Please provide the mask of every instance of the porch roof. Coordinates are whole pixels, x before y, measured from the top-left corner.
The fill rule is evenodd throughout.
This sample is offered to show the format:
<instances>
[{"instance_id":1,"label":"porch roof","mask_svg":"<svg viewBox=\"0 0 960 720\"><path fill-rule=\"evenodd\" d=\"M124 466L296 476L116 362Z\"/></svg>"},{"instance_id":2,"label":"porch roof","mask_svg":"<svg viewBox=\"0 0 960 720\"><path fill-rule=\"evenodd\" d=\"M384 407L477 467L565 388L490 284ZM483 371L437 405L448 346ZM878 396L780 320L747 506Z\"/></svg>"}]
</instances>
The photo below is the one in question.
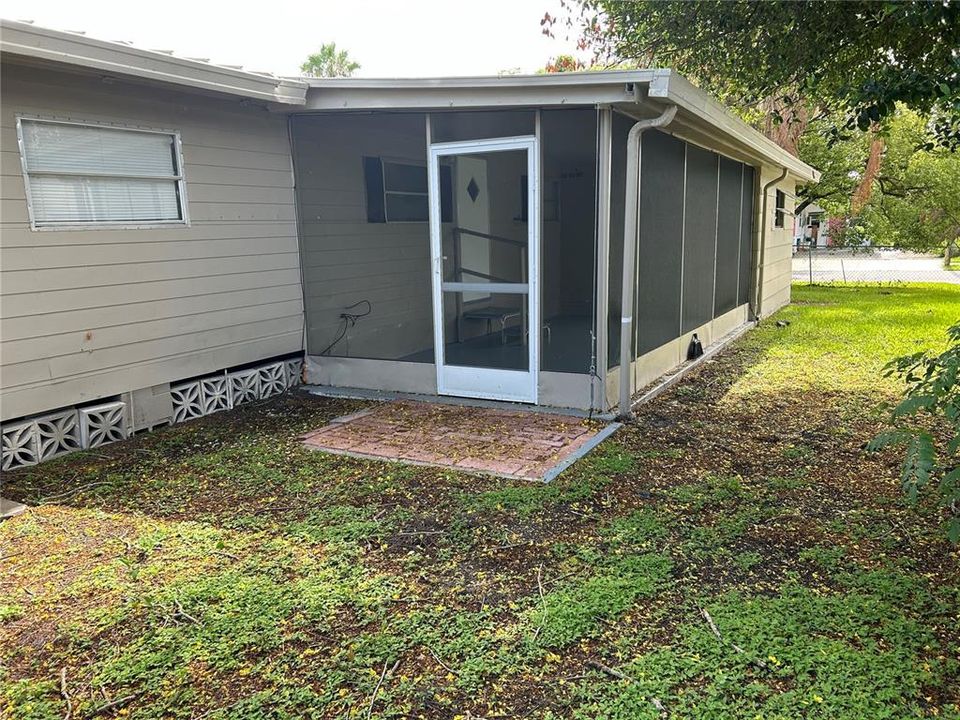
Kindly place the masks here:
<instances>
[{"instance_id":1,"label":"porch roof","mask_svg":"<svg viewBox=\"0 0 960 720\"><path fill-rule=\"evenodd\" d=\"M783 149L737 117L720 103L672 69L642 69L635 70L465 77L404 78L301 78L308 84L303 109L310 111L441 110L483 108L512 108L587 105L606 105L638 118L654 116L670 105L678 106L677 118L664 130L691 141L726 153L745 161L771 164L785 168L799 181L818 181L820 173Z\"/></svg>"}]
</instances>

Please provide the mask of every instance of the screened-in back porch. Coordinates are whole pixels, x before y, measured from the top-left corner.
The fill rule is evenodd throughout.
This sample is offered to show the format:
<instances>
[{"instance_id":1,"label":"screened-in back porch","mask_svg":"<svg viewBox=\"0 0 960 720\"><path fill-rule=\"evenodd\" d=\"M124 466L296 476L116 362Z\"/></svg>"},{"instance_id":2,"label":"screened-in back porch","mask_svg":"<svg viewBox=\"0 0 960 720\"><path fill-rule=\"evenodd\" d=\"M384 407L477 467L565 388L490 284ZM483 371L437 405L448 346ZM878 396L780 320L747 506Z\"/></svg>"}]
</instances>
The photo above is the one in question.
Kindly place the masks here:
<instances>
[{"instance_id":1,"label":"screened-in back porch","mask_svg":"<svg viewBox=\"0 0 960 720\"><path fill-rule=\"evenodd\" d=\"M628 133L638 117L605 105L500 109L333 111L296 115L291 120L305 299L308 366L312 382L338 386L495 399L605 411L614 403L620 380L620 329L624 315L633 316L628 382L634 387L681 362L691 333L698 332L707 342L746 321L752 269L756 183L754 167L657 130L646 131L641 141L639 219L631 312L623 313L622 288Z\"/></svg>"}]
</instances>

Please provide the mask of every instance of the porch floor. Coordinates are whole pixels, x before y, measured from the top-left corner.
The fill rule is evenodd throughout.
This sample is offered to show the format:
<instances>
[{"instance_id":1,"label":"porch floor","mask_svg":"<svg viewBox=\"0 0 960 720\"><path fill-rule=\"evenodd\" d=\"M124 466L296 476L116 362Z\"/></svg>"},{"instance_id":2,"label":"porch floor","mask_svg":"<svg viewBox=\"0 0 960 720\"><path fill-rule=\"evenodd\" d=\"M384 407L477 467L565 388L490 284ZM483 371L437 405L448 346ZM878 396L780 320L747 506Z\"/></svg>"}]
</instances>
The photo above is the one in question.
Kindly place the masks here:
<instances>
[{"instance_id":1,"label":"porch floor","mask_svg":"<svg viewBox=\"0 0 960 720\"><path fill-rule=\"evenodd\" d=\"M442 467L509 478L548 481L609 436L618 426L566 415L546 414L521 410L476 407L411 401L397 401L382 404L335 420L328 425L306 434L301 438L308 447L332 453Z\"/></svg>"}]
</instances>

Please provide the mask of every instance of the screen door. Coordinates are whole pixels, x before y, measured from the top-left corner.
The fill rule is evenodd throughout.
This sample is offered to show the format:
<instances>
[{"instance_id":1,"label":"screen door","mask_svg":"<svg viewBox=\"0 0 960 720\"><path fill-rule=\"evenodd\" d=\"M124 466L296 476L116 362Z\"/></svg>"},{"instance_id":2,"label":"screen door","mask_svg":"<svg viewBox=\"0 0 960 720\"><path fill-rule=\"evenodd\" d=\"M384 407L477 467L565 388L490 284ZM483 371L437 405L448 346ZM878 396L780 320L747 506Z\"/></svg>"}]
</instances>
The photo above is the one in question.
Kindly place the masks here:
<instances>
[{"instance_id":1,"label":"screen door","mask_svg":"<svg viewBox=\"0 0 960 720\"><path fill-rule=\"evenodd\" d=\"M434 144L430 148L430 209L433 274L434 327L438 390L440 394L536 403L539 354L539 301L537 288L539 239L538 156L535 136Z\"/></svg>"}]
</instances>

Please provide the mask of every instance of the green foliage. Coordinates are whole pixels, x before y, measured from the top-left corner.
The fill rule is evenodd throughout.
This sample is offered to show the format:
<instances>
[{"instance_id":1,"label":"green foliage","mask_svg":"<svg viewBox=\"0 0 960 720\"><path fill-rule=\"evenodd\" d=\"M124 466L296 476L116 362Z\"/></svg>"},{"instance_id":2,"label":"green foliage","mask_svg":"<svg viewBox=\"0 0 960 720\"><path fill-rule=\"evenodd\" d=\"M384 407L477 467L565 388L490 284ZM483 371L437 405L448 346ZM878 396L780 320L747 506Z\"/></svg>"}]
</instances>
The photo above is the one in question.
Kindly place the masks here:
<instances>
[{"instance_id":1,"label":"green foliage","mask_svg":"<svg viewBox=\"0 0 960 720\"><path fill-rule=\"evenodd\" d=\"M60 711L59 692L55 683L51 681L43 681L37 682L30 680L24 679L9 683L0 684L0 717L7 717L13 720L62 720L62 715Z\"/></svg>"},{"instance_id":2,"label":"green foliage","mask_svg":"<svg viewBox=\"0 0 960 720\"><path fill-rule=\"evenodd\" d=\"M896 286L811 287L796 285L792 289L793 303L779 312L777 318L791 322L788 327L778 327L774 321L765 323L742 339L740 348L761 354L732 385L730 397L758 396L777 393L801 393L813 390L837 392L852 398L858 393L879 391L888 394L899 393L903 385L894 377L883 375L883 368L892 355L915 352L919 344L936 343L943 331L960 316L960 296L955 285Z\"/></svg>"},{"instance_id":3,"label":"green foliage","mask_svg":"<svg viewBox=\"0 0 960 720\"><path fill-rule=\"evenodd\" d=\"M952 542L960 543L960 322L947 329L950 345L945 351L935 354L925 351L895 358L886 366L886 375L901 377L907 383L903 398L890 412L891 429L875 437L869 447L874 450L890 446L906 446L901 471L901 481L910 501L916 503L922 489L936 480L941 503L948 511L947 533ZM938 433L946 437L939 442Z\"/></svg>"},{"instance_id":4,"label":"green foliage","mask_svg":"<svg viewBox=\"0 0 960 720\"><path fill-rule=\"evenodd\" d=\"M309 55L300 68L302 73L307 76L326 78L349 77L362 66L351 59L347 50L337 50L335 42L322 44L317 53Z\"/></svg>"},{"instance_id":5,"label":"green foliage","mask_svg":"<svg viewBox=\"0 0 960 720\"><path fill-rule=\"evenodd\" d=\"M876 244L889 245L922 251L942 251L949 245L956 246L960 233L960 154L943 148L932 148L918 152L917 147L930 141L929 123L912 111L901 107L890 119L884 131L885 149L882 168L877 180L877 191L863 212L864 233Z\"/></svg>"},{"instance_id":6,"label":"green foliage","mask_svg":"<svg viewBox=\"0 0 960 720\"><path fill-rule=\"evenodd\" d=\"M756 717L804 720L808 718L897 718L922 714L922 704L913 700L904 705L904 693L918 697L921 689L942 681L949 664L936 656L936 637L916 624L898 604L896 596L885 596L886 586L824 594L789 583L773 597L751 597L731 592L706 605L723 638L719 641L699 613L694 614L673 633L674 642L642 653L620 668L631 681L600 685L583 681L578 689L579 704L573 716L582 719L628 720L661 717L650 699L656 697L673 717L721 718ZM732 644L745 650L739 654Z\"/></svg>"},{"instance_id":7,"label":"green foliage","mask_svg":"<svg viewBox=\"0 0 960 720\"><path fill-rule=\"evenodd\" d=\"M935 135L944 145L960 145L960 59L954 51L960 44L960 4L948 2L873 2L869 0L789 2L709 1L693 3L668 3L651 0L571 0L565 4L575 8L569 23L579 25L585 44L592 45L599 54L636 61L647 67L668 65L691 77L709 90L741 106L754 106L761 101L775 99L789 106L806 102L816 108L831 108L842 113L842 120L832 127L835 137L854 129L864 130L892 115L898 102L925 114L933 113Z\"/></svg>"},{"instance_id":8,"label":"green foliage","mask_svg":"<svg viewBox=\"0 0 960 720\"><path fill-rule=\"evenodd\" d=\"M618 617L640 599L654 595L673 566L670 559L664 555L650 553L642 555L628 555L614 559L601 572L581 582L572 582L557 590L547 593L543 598L542 604L531 613L531 623L540 628L536 642L545 647L560 647L581 638L598 634L603 627L604 621Z\"/></svg>"},{"instance_id":9,"label":"green foliage","mask_svg":"<svg viewBox=\"0 0 960 720\"><path fill-rule=\"evenodd\" d=\"M824 208L828 216L843 217L849 215L851 197L859 185L868 160L873 133L852 129L844 138L839 140L831 135L832 130L843 123L843 113L825 110L807 123L797 142L797 153L801 160L818 169L822 173L819 182L799 185L796 193L808 203L814 202ZM831 230L831 241L837 242L836 233Z\"/></svg>"}]
</instances>

